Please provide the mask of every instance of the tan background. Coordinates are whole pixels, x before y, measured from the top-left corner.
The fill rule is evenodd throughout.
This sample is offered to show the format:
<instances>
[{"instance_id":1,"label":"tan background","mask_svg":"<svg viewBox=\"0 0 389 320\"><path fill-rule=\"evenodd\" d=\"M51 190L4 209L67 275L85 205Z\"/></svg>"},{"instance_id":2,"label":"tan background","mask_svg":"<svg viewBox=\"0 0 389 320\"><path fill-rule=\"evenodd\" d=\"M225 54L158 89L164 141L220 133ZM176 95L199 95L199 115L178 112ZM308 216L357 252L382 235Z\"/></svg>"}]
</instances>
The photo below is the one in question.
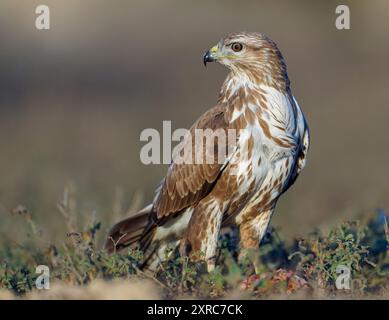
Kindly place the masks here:
<instances>
[{"instance_id":1,"label":"tan background","mask_svg":"<svg viewBox=\"0 0 389 320\"><path fill-rule=\"evenodd\" d=\"M341 1L350 6L352 30L339 32L335 27L335 9L338 1L109 1L53 0L47 1L1 0L0 8L0 229L12 234L19 229L20 221L11 217L10 210L19 204L25 205L51 237L62 237L63 221L55 206L65 185L71 182L76 186L79 213L85 218L95 211L105 231L112 219L113 205L118 189L123 191L123 208L129 207L136 192L144 192L144 203L152 199L154 188L167 170L165 166L143 166L138 158L140 149L139 134L143 128L162 128L162 120L172 120L174 128L189 127L196 118L214 104L226 71L222 66L212 64L206 70L202 65L201 54L229 31L263 31L277 42L287 61L293 91L308 119L311 128L312 146L307 167L295 186L281 200L273 223L289 236L306 233L314 228L333 224L347 217L358 217L378 208L389 208L388 187L388 110L389 1ZM36 4L49 4L51 11L51 31L37 31L34 26Z\"/></svg>"}]
</instances>

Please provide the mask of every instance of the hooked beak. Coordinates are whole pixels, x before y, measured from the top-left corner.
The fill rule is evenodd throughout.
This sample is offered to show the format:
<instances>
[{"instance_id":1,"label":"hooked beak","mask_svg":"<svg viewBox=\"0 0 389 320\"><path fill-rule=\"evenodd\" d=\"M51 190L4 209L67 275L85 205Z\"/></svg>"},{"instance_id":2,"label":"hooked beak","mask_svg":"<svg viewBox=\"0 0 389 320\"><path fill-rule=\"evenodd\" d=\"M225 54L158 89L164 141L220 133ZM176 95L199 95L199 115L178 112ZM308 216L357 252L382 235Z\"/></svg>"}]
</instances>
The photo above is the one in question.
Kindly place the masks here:
<instances>
[{"instance_id":1,"label":"hooked beak","mask_svg":"<svg viewBox=\"0 0 389 320\"><path fill-rule=\"evenodd\" d=\"M212 62L216 61L216 57L215 54L217 53L218 49L218 47L216 46L214 46L203 55L203 62L205 67L207 63L208 62Z\"/></svg>"},{"instance_id":2,"label":"hooked beak","mask_svg":"<svg viewBox=\"0 0 389 320\"><path fill-rule=\"evenodd\" d=\"M203 56L203 62L205 67L207 64L207 62L214 62L215 60L212 56L211 52L208 50Z\"/></svg>"}]
</instances>

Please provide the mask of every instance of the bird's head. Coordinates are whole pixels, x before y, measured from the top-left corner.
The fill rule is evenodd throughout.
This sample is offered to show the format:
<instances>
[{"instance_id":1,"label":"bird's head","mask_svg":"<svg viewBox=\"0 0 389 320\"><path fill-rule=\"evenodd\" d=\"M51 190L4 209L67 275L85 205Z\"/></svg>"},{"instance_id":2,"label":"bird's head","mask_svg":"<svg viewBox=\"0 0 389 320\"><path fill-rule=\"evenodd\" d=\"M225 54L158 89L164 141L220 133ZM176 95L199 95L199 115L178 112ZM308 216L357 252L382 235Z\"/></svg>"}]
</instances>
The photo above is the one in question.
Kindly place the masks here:
<instances>
[{"instance_id":1,"label":"bird's head","mask_svg":"<svg viewBox=\"0 0 389 320\"><path fill-rule=\"evenodd\" d=\"M227 35L204 54L203 59L205 65L209 62L218 62L227 67L236 75L240 76L244 75L259 81L287 80L286 66L283 58L276 44L269 38L263 34L257 33L240 32Z\"/></svg>"}]
</instances>

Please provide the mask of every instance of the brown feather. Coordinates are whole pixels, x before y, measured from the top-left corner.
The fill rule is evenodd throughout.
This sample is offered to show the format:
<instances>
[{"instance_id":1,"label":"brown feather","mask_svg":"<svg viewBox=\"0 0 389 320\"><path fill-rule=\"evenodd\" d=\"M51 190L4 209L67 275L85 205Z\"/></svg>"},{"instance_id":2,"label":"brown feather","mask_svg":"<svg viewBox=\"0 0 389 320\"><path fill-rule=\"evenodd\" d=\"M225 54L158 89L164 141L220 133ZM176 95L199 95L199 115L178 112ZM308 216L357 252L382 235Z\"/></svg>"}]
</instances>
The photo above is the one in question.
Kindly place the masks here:
<instances>
[{"instance_id":1,"label":"brown feather","mask_svg":"<svg viewBox=\"0 0 389 320\"><path fill-rule=\"evenodd\" d=\"M218 163L217 157L214 164L208 164L204 160L202 164L188 163L173 163L169 168L167 175L163 181L162 188L154 204L158 219L164 217L181 210L196 203L207 195L220 174L222 165ZM188 144L192 144L192 158L194 159L196 149L194 135L196 129L210 129L214 131L218 129L227 130L229 125L225 115L225 105L219 104L200 117L192 127L190 131L191 134L186 137L183 142L183 148ZM205 145L203 149L203 159L206 159L207 152L214 151L216 156L218 149L217 139L215 139L215 143L211 150L207 150Z\"/></svg>"},{"instance_id":2,"label":"brown feather","mask_svg":"<svg viewBox=\"0 0 389 320\"><path fill-rule=\"evenodd\" d=\"M149 216L151 208L150 206L140 211L135 215L125 219L119 222L113 226L109 232L104 246L107 251L111 253L119 250L130 245L134 244L140 240L149 221Z\"/></svg>"}]
</instances>

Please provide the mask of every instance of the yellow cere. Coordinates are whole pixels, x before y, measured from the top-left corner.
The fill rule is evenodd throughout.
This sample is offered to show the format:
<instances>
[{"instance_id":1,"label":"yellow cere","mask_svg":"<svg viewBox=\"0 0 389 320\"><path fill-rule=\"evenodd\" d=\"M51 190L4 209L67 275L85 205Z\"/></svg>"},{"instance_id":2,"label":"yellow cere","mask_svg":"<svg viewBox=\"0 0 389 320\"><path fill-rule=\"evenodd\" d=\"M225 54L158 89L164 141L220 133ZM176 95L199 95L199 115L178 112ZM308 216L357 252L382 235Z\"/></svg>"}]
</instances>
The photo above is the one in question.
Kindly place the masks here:
<instances>
[{"instance_id":1,"label":"yellow cere","mask_svg":"<svg viewBox=\"0 0 389 320\"><path fill-rule=\"evenodd\" d=\"M218 46L216 45L214 46L210 49L211 54L212 53L216 53L218 50Z\"/></svg>"}]
</instances>

